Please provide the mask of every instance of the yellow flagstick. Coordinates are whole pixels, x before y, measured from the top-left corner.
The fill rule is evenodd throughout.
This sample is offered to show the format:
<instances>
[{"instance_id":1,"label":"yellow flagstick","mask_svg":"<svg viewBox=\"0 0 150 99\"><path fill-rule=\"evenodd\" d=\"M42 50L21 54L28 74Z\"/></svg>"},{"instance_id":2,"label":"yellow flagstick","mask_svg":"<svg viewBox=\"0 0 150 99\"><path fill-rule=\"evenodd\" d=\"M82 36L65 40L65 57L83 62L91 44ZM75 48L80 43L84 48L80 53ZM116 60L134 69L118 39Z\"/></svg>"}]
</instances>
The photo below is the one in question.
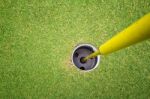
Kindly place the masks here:
<instances>
[{"instance_id":1,"label":"yellow flagstick","mask_svg":"<svg viewBox=\"0 0 150 99\"><path fill-rule=\"evenodd\" d=\"M147 39L150 38L150 13L146 15L137 21L127 28L123 30L123 31L119 33L109 40L105 42L105 43L100 46L98 51L93 53L85 58L84 57L84 61L88 60L89 59L97 56L98 55L104 55L109 54L116 51L129 46L139 42Z\"/></svg>"}]
</instances>

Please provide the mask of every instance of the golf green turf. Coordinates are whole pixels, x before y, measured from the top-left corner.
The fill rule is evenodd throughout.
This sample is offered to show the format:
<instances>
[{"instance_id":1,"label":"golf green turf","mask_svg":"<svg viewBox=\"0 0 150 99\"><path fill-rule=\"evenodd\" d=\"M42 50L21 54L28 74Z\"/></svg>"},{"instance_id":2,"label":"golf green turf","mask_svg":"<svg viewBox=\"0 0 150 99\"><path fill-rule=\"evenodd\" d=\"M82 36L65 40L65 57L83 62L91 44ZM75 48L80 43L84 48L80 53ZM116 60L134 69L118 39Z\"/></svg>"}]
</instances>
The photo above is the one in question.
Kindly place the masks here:
<instances>
[{"instance_id":1,"label":"golf green turf","mask_svg":"<svg viewBox=\"0 0 150 99\"><path fill-rule=\"evenodd\" d=\"M106 56L102 56L100 64L96 69L90 72L80 72L71 62L71 55L74 47L80 43L90 43L98 47L100 45L117 33L150 11L150 0L57 0L0 0L0 99L43 99L47 98L52 99L150 99L150 40L145 41L136 45L127 48Z\"/></svg>"}]
</instances>

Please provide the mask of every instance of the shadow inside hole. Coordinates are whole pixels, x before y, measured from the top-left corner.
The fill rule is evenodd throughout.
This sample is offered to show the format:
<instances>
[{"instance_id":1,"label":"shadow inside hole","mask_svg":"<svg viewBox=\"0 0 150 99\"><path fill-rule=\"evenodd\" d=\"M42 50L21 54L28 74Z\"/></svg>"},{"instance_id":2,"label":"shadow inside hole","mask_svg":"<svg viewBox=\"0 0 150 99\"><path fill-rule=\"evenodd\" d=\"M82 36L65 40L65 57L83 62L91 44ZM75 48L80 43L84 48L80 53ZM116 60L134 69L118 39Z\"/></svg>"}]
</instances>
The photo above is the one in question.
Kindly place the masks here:
<instances>
[{"instance_id":1,"label":"shadow inside hole","mask_svg":"<svg viewBox=\"0 0 150 99\"><path fill-rule=\"evenodd\" d=\"M80 67L81 70L85 70L85 68L84 67Z\"/></svg>"},{"instance_id":2,"label":"shadow inside hole","mask_svg":"<svg viewBox=\"0 0 150 99\"><path fill-rule=\"evenodd\" d=\"M80 61L82 64L86 63L86 61L84 61L84 58L86 57L82 57L81 56Z\"/></svg>"},{"instance_id":3,"label":"shadow inside hole","mask_svg":"<svg viewBox=\"0 0 150 99\"><path fill-rule=\"evenodd\" d=\"M78 57L80 55L77 53L75 53L75 57Z\"/></svg>"}]
</instances>

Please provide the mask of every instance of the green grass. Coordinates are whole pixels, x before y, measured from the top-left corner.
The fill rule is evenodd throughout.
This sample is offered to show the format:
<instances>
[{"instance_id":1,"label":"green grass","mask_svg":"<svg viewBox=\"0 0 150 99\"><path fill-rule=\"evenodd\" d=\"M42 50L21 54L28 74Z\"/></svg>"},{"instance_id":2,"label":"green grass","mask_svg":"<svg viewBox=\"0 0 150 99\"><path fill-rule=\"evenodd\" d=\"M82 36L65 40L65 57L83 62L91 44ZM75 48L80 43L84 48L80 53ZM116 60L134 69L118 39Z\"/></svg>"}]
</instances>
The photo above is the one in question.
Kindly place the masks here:
<instances>
[{"instance_id":1,"label":"green grass","mask_svg":"<svg viewBox=\"0 0 150 99\"><path fill-rule=\"evenodd\" d=\"M57 0L0 0L0 99L36 99L38 98L43 99L47 98L52 99L150 99L150 40L146 41L109 55L101 57L101 62L98 68L90 72L82 72L78 70L72 65L70 57L74 47L80 43L91 43L98 47L100 45L117 33L150 11L150 0Z\"/></svg>"}]
</instances>

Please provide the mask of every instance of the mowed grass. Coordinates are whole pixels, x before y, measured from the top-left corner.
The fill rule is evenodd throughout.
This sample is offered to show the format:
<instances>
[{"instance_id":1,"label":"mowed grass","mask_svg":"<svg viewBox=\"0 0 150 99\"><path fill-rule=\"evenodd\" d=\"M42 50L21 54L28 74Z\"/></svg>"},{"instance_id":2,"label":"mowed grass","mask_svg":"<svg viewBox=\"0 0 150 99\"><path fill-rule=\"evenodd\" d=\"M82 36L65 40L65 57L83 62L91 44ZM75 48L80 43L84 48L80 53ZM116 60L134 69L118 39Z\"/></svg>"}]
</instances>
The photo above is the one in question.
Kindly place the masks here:
<instances>
[{"instance_id":1,"label":"mowed grass","mask_svg":"<svg viewBox=\"0 0 150 99\"><path fill-rule=\"evenodd\" d=\"M7 0L0 0L0 99L43 99L47 98L52 99L150 99L150 40L145 41L136 45L129 47L125 49L106 56L102 56L99 67L90 72L83 72L76 69L71 62L71 55L74 47L80 43L90 43L98 47L100 45L117 33L150 11L150 0L58 0Z\"/></svg>"}]
</instances>

